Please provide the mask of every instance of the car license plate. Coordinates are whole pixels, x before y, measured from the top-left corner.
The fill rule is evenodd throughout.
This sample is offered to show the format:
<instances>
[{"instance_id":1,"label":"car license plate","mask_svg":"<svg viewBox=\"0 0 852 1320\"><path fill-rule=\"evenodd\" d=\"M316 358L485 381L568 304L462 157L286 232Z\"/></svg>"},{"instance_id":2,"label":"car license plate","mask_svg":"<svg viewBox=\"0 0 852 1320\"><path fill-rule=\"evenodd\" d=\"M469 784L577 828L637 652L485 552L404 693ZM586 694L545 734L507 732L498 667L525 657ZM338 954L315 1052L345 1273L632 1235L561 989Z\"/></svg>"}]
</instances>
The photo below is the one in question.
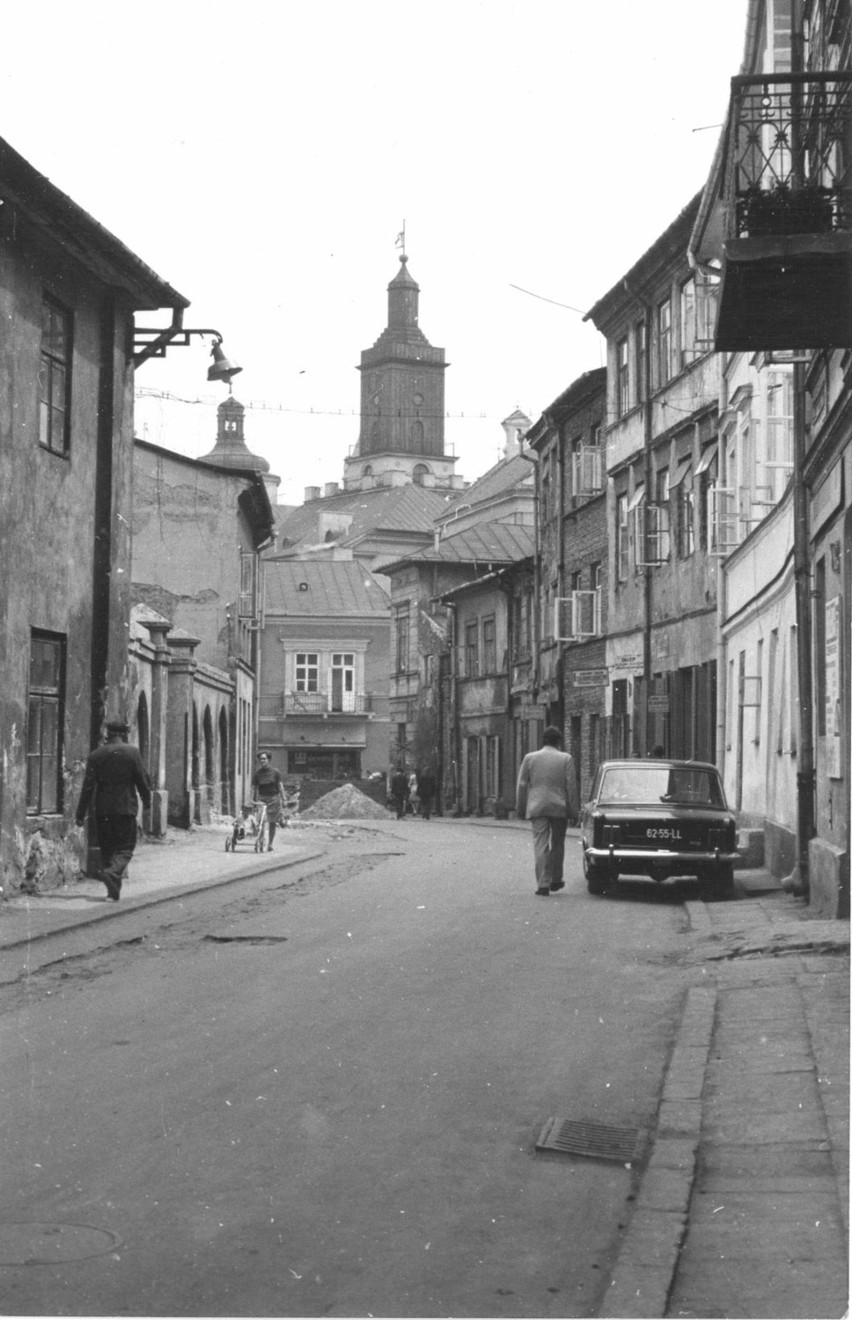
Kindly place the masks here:
<instances>
[{"instance_id":1,"label":"car license plate","mask_svg":"<svg viewBox=\"0 0 852 1320\"><path fill-rule=\"evenodd\" d=\"M646 838L650 840L675 841L682 841L681 831L671 827L648 827L646 830Z\"/></svg>"}]
</instances>

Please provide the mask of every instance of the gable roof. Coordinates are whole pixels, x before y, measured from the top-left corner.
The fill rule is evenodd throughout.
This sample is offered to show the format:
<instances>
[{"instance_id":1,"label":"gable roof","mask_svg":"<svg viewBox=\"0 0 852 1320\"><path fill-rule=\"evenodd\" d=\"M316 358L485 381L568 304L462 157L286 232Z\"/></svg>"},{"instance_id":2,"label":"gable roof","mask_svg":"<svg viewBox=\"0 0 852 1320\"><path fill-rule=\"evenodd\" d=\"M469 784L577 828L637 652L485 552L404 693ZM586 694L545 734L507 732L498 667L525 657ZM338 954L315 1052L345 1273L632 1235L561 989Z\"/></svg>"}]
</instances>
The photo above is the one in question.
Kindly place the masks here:
<instances>
[{"instance_id":1,"label":"gable roof","mask_svg":"<svg viewBox=\"0 0 852 1320\"><path fill-rule=\"evenodd\" d=\"M533 529L521 524L491 522L481 524L440 540L438 545L427 548L383 566L382 573L388 574L406 564L431 563L463 563L481 565L502 565L515 563L535 554L535 538Z\"/></svg>"},{"instance_id":2,"label":"gable roof","mask_svg":"<svg viewBox=\"0 0 852 1320\"><path fill-rule=\"evenodd\" d=\"M357 544L372 532L408 532L431 537L436 517L447 508L446 493L416 484L397 487L379 487L366 491L350 491L308 502L293 509L283 510L279 505L278 542L281 553L286 548L313 545L321 542L318 531L320 516L325 513L347 514L352 518L349 528L335 539L335 543L343 547Z\"/></svg>"},{"instance_id":3,"label":"gable roof","mask_svg":"<svg viewBox=\"0 0 852 1320\"><path fill-rule=\"evenodd\" d=\"M387 591L373 574L355 561L274 560L266 559L264 563L265 591L265 612L267 616L352 618L366 616L389 617L390 601Z\"/></svg>"},{"instance_id":4,"label":"gable roof","mask_svg":"<svg viewBox=\"0 0 852 1320\"><path fill-rule=\"evenodd\" d=\"M454 515L467 508L474 509L477 504L485 503L524 485L532 486L534 481L534 468L531 462L516 455L508 459L501 460L456 497L435 520L444 526Z\"/></svg>"},{"instance_id":5,"label":"gable roof","mask_svg":"<svg viewBox=\"0 0 852 1320\"><path fill-rule=\"evenodd\" d=\"M0 198L21 215L35 230L39 231L108 287L121 289L130 299L134 309L187 308L190 302L164 281L134 253L14 150L4 139L0 138Z\"/></svg>"}]
</instances>

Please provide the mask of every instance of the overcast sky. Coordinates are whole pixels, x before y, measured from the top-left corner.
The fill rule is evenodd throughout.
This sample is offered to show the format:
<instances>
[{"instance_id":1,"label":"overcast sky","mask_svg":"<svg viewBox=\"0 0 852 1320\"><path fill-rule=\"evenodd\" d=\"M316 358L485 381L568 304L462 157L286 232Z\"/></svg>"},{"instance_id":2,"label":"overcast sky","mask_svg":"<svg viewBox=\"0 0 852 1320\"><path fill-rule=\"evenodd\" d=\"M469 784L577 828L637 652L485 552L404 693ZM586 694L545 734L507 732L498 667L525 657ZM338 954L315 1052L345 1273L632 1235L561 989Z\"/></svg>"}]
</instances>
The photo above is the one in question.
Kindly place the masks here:
<instances>
[{"instance_id":1,"label":"overcast sky","mask_svg":"<svg viewBox=\"0 0 852 1320\"><path fill-rule=\"evenodd\" d=\"M3 21L2 136L191 301L184 324L221 330L227 355L242 365L233 393L247 406L246 439L282 479L279 499L299 504L306 486L341 480L343 459L358 439L360 350L371 346L386 324L387 285L399 268L395 239L405 221L409 270L420 285L420 326L431 343L446 349L447 449L460 457L456 471L472 481L498 460L502 419L519 406L533 419L581 373L602 364L603 342L582 316L633 264L704 184L744 43L746 0L607 0L431 0L427 6L380 0L148 0L142 7L88 0L27 6L0 0ZM210 344L196 340L137 372L137 431L156 443L196 457L212 448L223 387L206 382Z\"/></svg>"}]
</instances>

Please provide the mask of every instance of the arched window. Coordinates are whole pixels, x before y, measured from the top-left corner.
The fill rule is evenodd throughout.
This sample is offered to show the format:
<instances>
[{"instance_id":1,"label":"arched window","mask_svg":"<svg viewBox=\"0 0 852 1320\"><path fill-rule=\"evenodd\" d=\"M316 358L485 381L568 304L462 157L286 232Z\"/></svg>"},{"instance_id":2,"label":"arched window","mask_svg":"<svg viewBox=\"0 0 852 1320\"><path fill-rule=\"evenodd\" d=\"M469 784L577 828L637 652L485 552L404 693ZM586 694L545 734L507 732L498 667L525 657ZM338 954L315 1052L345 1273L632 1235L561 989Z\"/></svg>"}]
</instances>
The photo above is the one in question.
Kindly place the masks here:
<instances>
[{"instance_id":1,"label":"arched window","mask_svg":"<svg viewBox=\"0 0 852 1320\"><path fill-rule=\"evenodd\" d=\"M429 474L429 469L427 465L421 463L416 465L413 470L413 480L415 484L423 484L424 476Z\"/></svg>"},{"instance_id":2,"label":"arched window","mask_svg":"<svg viewBox=\"0 0 852 1320\"><path fill-rule=\"evenodd\" d=\"M368 464L363 468L362 475L365 476L371 476L373 473L372 464Z\"/></svg>"},{"instance_id":3,"label":"arched window","mask_svg":"<svg viewBox=\"0 0 852 1320\"><path fill-rule=\"evenodd\" d=\"M423 422L418 419L413 422L411 434L413 443L415 447L422 447L425 438L425 434Z\"/></svg>"}]
</instances>

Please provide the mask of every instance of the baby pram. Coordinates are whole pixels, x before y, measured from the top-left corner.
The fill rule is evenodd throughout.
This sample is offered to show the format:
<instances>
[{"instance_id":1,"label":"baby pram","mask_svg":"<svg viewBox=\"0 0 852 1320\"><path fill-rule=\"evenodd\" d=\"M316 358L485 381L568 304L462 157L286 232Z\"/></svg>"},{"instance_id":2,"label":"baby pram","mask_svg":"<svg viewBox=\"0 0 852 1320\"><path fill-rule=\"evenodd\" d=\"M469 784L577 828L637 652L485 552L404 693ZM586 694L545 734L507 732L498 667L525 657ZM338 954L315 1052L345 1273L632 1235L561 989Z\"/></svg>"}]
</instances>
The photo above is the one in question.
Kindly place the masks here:
<instances>
[{"instance_id":1,"label":"baby pram","mask_svg":"<svg viewBox=\"0 0 852 1320\"><path fill-rule=\"evenodd\" d=\"M255 852L266 851L268 838L267 804L261 801L257 801L244 805L240 814L234 820L232 832L225 840L225 852L236 851L238 843L246 842L253 843Z\"/></svg>"}]
</instances>

